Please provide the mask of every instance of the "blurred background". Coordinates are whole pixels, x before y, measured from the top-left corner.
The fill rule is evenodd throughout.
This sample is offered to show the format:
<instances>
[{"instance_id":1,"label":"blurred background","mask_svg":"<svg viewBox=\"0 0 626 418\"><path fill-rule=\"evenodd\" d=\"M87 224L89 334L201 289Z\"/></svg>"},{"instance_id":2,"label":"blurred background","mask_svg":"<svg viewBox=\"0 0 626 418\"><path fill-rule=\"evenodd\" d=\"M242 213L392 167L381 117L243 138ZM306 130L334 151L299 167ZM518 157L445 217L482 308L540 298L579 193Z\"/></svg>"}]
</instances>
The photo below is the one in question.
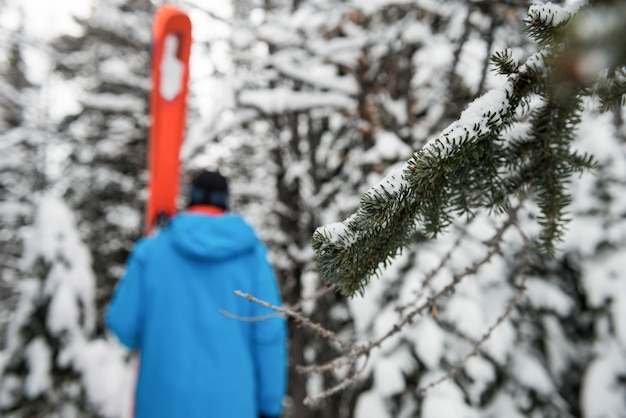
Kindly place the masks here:
<instances>
[{"instance_id":1,"label":"blurred background","mask_svg":"<svg viewBox=\"0 0 626 418\"><path fill-rule=\"evenodd\" d=\"M483 256L484 241L497 231L498 217L487 212L460 219L435 241L416 232L413 244L358 297L348 300L326 289L317 276L309 240L317 227L345 219L357 209L361 195L456 119L471 101L504 82L490 65L490 54L507 49L521 61L539 48L525 33L524 22L531 0L242 0L220 1L183 0L171 2L189 14L193 27L187 129L181 157L186 171L202 168L219 169L231 179L233 208L254 225L269 249L285 302L341 338L357 343L377 340L402 319L402 310L414 303L426 278L433 293ZM104 329L103 315L134 242L142 236L147 177L147 151L151 26L155 10L165 2L151 0L0 0L0 415L4 417L122 417L128 410L133 384L129 356ZM344 356L341 345L290 319L290 377L284 417L306 418L347 417L618 417L626 417L626 275L623 264L626 247L626 132L623 107L600 113L592 102L585 105L574 148L594 154L599 168L571 179L570 223L555 258L528 249L519 235L506 237L499 251L447 297L369 354L356 381L310 405L303 402L350 377L343 370L303 373L296 367L322 363ZM516 216L521 229L533 237L538 210L529 203ZM420 389L443 376L445 381L424 392ZM575 2L555 2L574 9Z\"/></svg>"}]
</instances>

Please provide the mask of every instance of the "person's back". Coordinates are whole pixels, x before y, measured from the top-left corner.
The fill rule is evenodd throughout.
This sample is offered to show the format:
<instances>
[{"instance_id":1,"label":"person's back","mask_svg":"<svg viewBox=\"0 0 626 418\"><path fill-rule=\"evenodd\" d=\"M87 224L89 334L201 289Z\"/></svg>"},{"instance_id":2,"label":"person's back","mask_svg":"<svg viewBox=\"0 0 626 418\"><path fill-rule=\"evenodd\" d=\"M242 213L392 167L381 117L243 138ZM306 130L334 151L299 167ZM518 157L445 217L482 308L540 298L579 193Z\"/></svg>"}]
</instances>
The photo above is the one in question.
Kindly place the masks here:
<instances>
[{"instance_id":1,"label":"person's back","mask_svg":"<svg viewBox=\"0 0 626 418\"><path fill-rule=\"evenodd\" d=\"M107 324L124 344L140 351L140 366L135 405L137 418L177 417L256 418L260 415L279 416L286 383L286 331L284 319L279 317L254 321L242 320L266 315L272 311L235 295L234 290L240 290L279 306L280 298L271 267L267 261L264 247L248 224L239 216L228 214L215 214L215 207L194 205L191 210L173 218L169 226L154 237L142 240L132 252L126 274L117 290L107 315Z\"/></svg>"}]
</instances>

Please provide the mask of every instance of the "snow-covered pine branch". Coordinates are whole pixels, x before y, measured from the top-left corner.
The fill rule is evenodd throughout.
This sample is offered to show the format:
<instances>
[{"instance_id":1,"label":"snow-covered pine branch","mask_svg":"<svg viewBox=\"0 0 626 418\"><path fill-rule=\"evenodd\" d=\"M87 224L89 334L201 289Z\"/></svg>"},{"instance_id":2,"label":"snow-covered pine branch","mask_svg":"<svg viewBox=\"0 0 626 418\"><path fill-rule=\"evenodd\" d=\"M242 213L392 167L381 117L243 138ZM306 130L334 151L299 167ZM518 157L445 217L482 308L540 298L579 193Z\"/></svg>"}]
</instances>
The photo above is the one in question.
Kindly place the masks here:
<instances>
[{"instance_id":1,"label":"snow-covered pine branch","mask_svg":"<svg viewBox=\"0 0 626 418\"><path fill-rule=\"evenodd\" d=\"M438 136L430 141L399 169L395 169L385 178L362 196L358 211L343 222L318 228L312 238L318 272L323 280L348 296L362 292L369 279L390 263L410 241L411 234L418 228L432 238L447 228L456 217L470 214L480 208L494 209L498 212L509 211L509 198L534 192L542 213L537 222L543 227L536 244L540 250L552 254L564 233L567 206L570 200L566 187L572 174L595 166L591 156L575 152L571 146L580 117L582 99L590 94L586 86L565 83L557 63L567 46L567 37L563 36L572 15L558 5L531 6L526 23L528 33L542 48L519 66L508 53L494 55L493 59L496 69L507 76L506 83L472 102L461 116ZM503 134L521 115L529 119L531 128L522 138L505 140ZM531 107L530 98L539 95L543 101Z\"/></svg>"}]
</instances>

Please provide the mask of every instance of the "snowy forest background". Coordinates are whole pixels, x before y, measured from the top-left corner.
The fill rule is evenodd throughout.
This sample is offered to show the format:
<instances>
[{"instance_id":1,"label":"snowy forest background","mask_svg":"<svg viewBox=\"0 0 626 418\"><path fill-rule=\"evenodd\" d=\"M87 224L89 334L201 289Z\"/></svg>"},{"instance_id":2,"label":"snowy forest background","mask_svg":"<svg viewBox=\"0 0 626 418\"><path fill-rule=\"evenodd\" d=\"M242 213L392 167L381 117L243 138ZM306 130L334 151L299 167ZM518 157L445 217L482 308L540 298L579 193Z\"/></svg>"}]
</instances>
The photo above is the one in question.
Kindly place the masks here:
<instances>
[{"instance_id":1,"label":"snowy forest background","mask_svg":"<svg viewBox=\"0 0 626 418\"><path fill-rule=\"evenodd\" d=\"M182 155L186 168L219 168L231 178L235 210L251 222L268 245L286 304L328 332L290 318L290 381L284 417L553 417L626 418L626 203L626 132L623 107L601 113L593 99L586 100L573 147L596 157L597 169L571 177L570 221L554 257L544 255L528 242L537 236L539 211L531 196L509 215L484 211L457 218L436 240L416 231L409 246L357 297L349 299L327 290L316 273L310 240L317 227L344 220L357 209L361 195L455 120L470 102L503 82L489 62L490 54L507 49L521 61L539 48L523 30L531 1L447 0L233 0L229 2L173 1L191 16L194 34L187 136ZM41 9L46 1L0 0L0 345L0 415L8 417L122 417L128 412L132 382L130 356L103 328L103 313L135 241L141 236L145 194L151 23L159 0L99 0L74 2L75 19L67 20ZM409 311L454 281L454 290L408 318ZM344 343L371 345L367 355L353 359ZM524 116L506 135L512 139L525 129ZM329 372L315 366L329 362L336 367ZM577 4L557 2L572 11ZM323 393L341 383L340 391Z\"/></svg>"}]
</instances>

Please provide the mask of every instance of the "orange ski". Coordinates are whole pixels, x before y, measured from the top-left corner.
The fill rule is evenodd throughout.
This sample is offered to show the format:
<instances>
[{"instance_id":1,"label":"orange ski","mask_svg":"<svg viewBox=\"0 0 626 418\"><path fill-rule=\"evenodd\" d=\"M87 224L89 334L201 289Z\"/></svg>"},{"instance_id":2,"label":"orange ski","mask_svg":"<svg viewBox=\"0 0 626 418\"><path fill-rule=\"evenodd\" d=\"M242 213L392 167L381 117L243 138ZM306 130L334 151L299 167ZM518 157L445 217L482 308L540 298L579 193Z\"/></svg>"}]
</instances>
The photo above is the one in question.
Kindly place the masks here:
<instances>
[{"instance_id":1,"label":"orange ski","mask_svg":"<svg viewBox=\"0 0 626 418\"><path fill-rule=\"evenodd\" d=\"M150 111L149 154L148 163L149 176L148 185L148 198L146 207L145 234L149 234L155 227L175 214L177 210L177 199L179 188L180 166L180 149L185 134L191 36L191 23L189 17L175 6L165 5L158 9L154 19L152 38L152 49Z\"/></svg>"}]
</instances>

